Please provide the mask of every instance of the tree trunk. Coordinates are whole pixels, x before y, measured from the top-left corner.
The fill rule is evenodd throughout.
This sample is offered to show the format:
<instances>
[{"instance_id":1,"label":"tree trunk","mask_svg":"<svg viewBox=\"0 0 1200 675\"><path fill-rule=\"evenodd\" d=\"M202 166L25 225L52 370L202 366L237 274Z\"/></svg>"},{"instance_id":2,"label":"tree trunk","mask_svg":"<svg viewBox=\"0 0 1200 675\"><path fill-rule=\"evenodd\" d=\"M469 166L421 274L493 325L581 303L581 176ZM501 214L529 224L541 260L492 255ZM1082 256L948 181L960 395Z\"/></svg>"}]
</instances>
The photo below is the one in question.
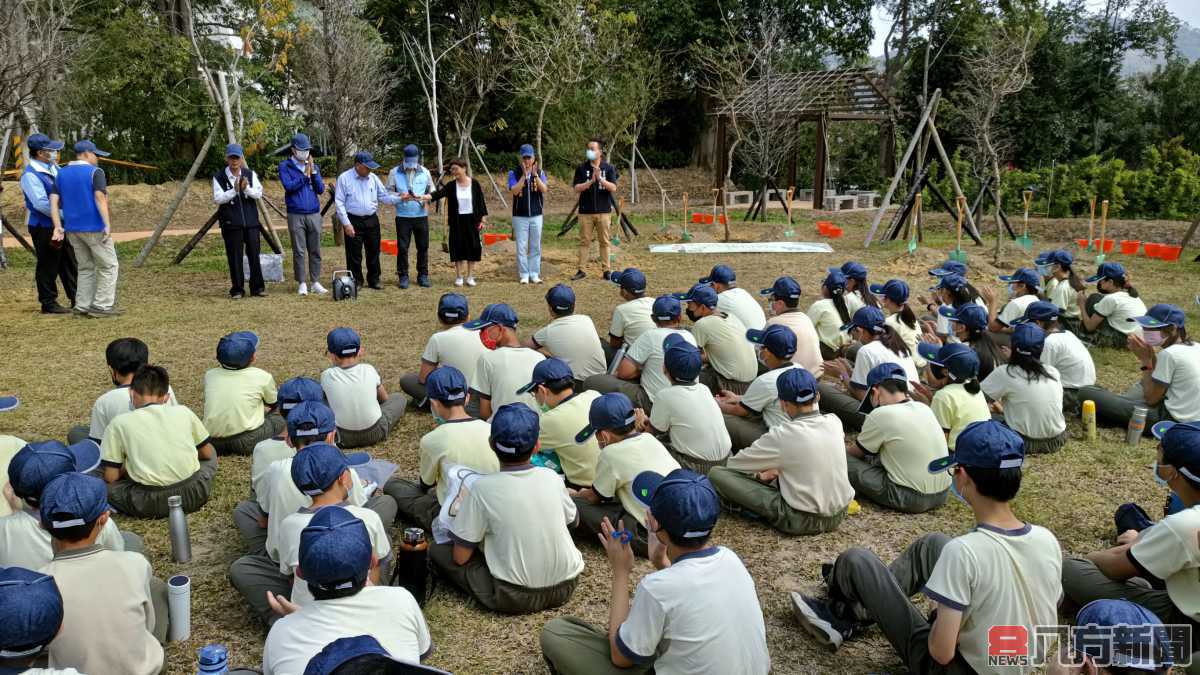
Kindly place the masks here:
<instances>
[{"instance_id":1,"label":"tree trunk","mask_svg":"<svg viewBox=\"0 0 1200 675\"><path fill-rule=\"evenodd\" d=\"M550 96L548 95L542 100L537 119L536 137L537 151L537 157L538 161L544 164L544 157L542 153L542 141L544 116L550 100Z\"/></svg>"}]
</instances>

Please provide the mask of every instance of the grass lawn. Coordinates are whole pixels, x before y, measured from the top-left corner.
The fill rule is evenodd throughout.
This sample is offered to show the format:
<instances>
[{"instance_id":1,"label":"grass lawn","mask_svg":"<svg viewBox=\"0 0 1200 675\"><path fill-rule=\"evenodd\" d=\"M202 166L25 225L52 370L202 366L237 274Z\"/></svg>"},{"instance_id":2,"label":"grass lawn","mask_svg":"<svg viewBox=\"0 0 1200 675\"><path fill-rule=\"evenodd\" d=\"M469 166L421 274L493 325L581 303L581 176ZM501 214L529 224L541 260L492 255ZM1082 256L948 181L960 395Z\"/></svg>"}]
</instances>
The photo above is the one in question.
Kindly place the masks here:
<instances>
[{"instance_id":1,"label":"grass lawn","mask_svg":"<svg viewBox=\"0 0 1200 675\"><path fill-rule=\"evenodd\" d=\"M221 334L251 328L263 338L257 362L280 382L297 375L317 377L326 366L325 333L337 325L355 326L363 335L367 361L375 365L395 393L401 373L416 369L425 340L434 329L437 298L449 289L453 273L434 236L432 260L435 288L400 291L395 285L394 258L383 256L385 291L363 290L357 302L339 303L315 297L297 298L292 282L270 285L270 298L228 301L224 257L219 236L214 233L180 266L169 265L183 238L164 239L144 269L131 266L141 241L121 245L120 304L126 315L112 320L84 320L38 314L30 255L10 248L11 268L0 273L1 389L21 396L22 407L0 417L0 431L27 439L64 438L69 426L86 422L92 401L110 386L103 356L105 345L116 337L137 336L151 345L152 361L168 367L180 402L200 412L203 371L215 365L215 345ZM961 533L973 525L968 509L952 499L945 507L924 515L900 515L866 505L832 534L794 539L734 517L723 517L712 539L740 554L758 586L775 673L896 671L902 667L876 629L831 656L799 629L791 615L787 591L816 589L820 564L850 546L868 546L887 561L923 532ZM1071 421L1072 440L1061 453L1029 459L1023 489L1015 504L1019 517L1053 530L1066 552L1081 553L1106 545L1112 536L1112 513L1121 502L1139 501L1154 515L1167 495L1151 481L1154 443L1145 439L1136 449L1123 444L1124 430L1102 430L1096 443L1079 440L1079 424ZM143 534L156 575L190 574L193 588L192 639L168 646L169 672L193 673L196 649L209 641L228 644L234 664L257 665L265 635L226 580L227 567L241 552L230 512L248 491L249 458L222 458L212 500L190 519L194 559L186 565L170 563L166 522L118 518L121 527ZM910 255L901 241L862 249L869 215L839 215L846 236L832 241L834 254L717 256L648 254L648 241L674 241L678 232L659 232L658 214L636 218L644 236L619 250L618 266L637 265L647 273L651 295L685 290L717 262L728 262L738 271L740 285L755 292L783 273L796 277L804 289L803 307L814 301L826 268L854 258L869 265L873 282L903 277L917 290L930 286L926 270L943 260L952 243L943 217L936 216L925 245ZM540 626L555 616L572 614L601 625L606 622L610 576L600 548L589 541L579 542L588 567L570 604L556 610L518 618L483 611L443 584L425 610L436 646L431 665L462 673L544 673L538 646ZM556 239L560 215L546 224L546 286L518 286L511 255L500 245L479 265L480 286L465 290L475 314L490 302L509 302L520 312L522 337L549 320L543 297L548 286L573 274L575 233ZM1191 249L1178 264L1111 254L1129 266L1146 303L1171 302L1186 308L1193 331L1200 332L1200 319L1194 299L1200 272ZM404 476L416 475L418 438L433 427L430 416L409 413L391 438L373 453L399 463ZM590 314L603 332L618 298L615 287L599 279L595 263L588 279L575 283L579 312ZM1122 350L1094 350L1100 383L1121 390L1139 373L1135 358ZM1086 221L1044 221L1034 230L1037 251L1073 240ZM734 237L746 241L781 238L784 227L778 222L750 226L733 223ZM985 283L994 271L990 247L970 247L973 283ZM1002 256L1002 271L1031 262L1031 257L1010 244ZM326 237L325 279L344 257ZM797 239L816 240L810 218L796 223ZM698 225L697 242L721 236ZM652 568L639 561L638 576Z\"/></svg>"}]
</instances>

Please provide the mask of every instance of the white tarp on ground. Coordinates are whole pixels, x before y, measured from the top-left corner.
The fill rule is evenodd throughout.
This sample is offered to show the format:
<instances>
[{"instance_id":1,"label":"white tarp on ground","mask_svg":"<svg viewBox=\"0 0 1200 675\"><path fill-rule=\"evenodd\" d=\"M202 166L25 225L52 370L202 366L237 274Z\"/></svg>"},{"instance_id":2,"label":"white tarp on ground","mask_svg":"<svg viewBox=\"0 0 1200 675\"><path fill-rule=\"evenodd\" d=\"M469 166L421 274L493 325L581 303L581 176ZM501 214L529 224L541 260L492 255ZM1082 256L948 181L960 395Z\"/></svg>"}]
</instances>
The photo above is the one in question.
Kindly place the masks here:
<instances>
[{"instance_id":1,"label":"white tarp on ground","mask_svg":"<svg viewBox=\"0 0 1200 675\"><path fill-rule=\"evenodd\" d=\"M800 242L779 241L775 242L727 242L682 243L655 245L648 246L651 253L687 253L710 254L737 253L830 253L834 251L827 243L815 242Z\"/></svg>"}]
</instances>

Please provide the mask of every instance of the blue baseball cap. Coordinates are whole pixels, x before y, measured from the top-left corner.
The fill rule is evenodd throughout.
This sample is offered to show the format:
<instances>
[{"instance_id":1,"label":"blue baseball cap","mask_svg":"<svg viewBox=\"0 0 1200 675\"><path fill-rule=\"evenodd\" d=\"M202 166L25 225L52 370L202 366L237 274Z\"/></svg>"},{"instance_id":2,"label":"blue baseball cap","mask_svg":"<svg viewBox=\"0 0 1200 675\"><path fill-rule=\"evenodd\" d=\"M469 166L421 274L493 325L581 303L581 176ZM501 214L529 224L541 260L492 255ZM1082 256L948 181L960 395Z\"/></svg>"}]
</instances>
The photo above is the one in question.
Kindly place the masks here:
<instances>
[{"instance_id":1,"label":"blue baseball cap","mask_svg":"<svg viewBox=\"0 0 1200 675\"><path fill-rule=\"evenodd\" d=\"M522 144L519 149L519 153L520 157L525 158L531 158L535 157L535 151L532 145L528 144Z\"/></svg>"},{"instance_id":2,"label":"blue baseball cap","mask_svg":"<svg viewBox=\"0 0 1200 675\"><path fill-rule=\"evenodd\" d=\"M319 402L324 402L325 398L323 390L319 382L308 377L295 377L284 382L278 389L277 399L282 412L287 413L295 408L299 404L306 401Z\"/></svg>"},{"instance_id":3,"label":"blue baseball cap","mask_svg":"<svg viewBox=\"0 0 1200 675\"><path fill-rule=\"evenodd\" d=\"M735 285L736 281L736 274L732 268L724 264L720 264L713 267L708 275L699 279L698 283L704 284L719 283L726 285Z\"/></svg>"},{"instance_id":4,"label":"blue baseball cap","mask_svg":"<svg viewBox=\"0 0 1200 675\"><path fill-rule=\"evenodd\" d=\"M861 281L865 281L868 275L868 270L866 266L856 261L850 261L845 263L840 267L840 271L849 279L853 279Z\"/></svg>"},{"instance_id":5,"label":"blue baseball cap","mask_svg":"<svg viewBox=\"0 0 1200 675\"><path fill-rule=\"evenodd\" d=\"M956 465L997 469L1018 468L1023 465L1025 451L1024 442L1018 434L1002 423L994 420L984 420L971 423L956 438L954 450L946 456L932 461L928 466L929 473L938 473Z\"/></svg>"},{"instance_id":6,"label":"blue baseball cap","mask_svg":"<svg viewBox=\"0 0 1200 675\"><path fill-rule=\"evenodd\" d=\"M898 381L908 383L907 371L900 364L893 362L884 362L873 367L867 374L867 387L873 387L885 381Z\"/></svg>"},{"instance_id":7,"label":"blue baseball cap","mask_svg":"<svg viewBox=\"0 0 1200 675\"><path fill-rule=\"evenodd\" d=\"M826 277L823 282L822 286L836 292L844 291L847 283L847 277L839 268L830 268Z\"/></svg>"},{"instance_id":8,"label":"blue baseball cap","mask_svg":"<svg viewBox=\"0 0 1200 675\"><path fill-rule=\"evenodd\" d=\"M36 133L28 137L26 143L30 151L35 153L42 150L59 151L66 145L60 140L53 140L44 134Z\"/></svg>"},{"instance_id":9,"label":"blue baseball cap","mask_svg":"<svg viewBox=\"0 0 1200 675\"><path fill-rule=\"evenodd\" d=\"M809 403L816 398L818 391L818 385L815 377L807 370L803 368L791 368L784 371L776 380L776 390L780 400L798 404Z\"/></svg>"},{"instance_id":10,"label":"blue baseball cap","mask_svg":"<svg viewBox=\"0 0 1200 675\"><path fill-rule=\"evenodd\" d=\"M323 438L336 429L334 412L321 400L299 402L290 411L287 418L287 429L289 437L293 439L304 438Z\"/></svg>"},{"instance_id":11,"label":"blue baseball cap","mask_svg":"<svg viewBox=\"0 0 1200 675\"><path fill-rule=\"evenodd\" d=\"M468 391L468 384L464 374L454 366L442 365L433 370L428 376L425 383L428 398L446 405L464 405Z\"/></svg>"},{"instance_id":12,"label":"blue baseball cap","mask_svg":"<svg viewBox=\"0 0 1200 675\"><path fill-rule=\"evenodd\" d=\"M13 395L0 395L0 412L7 412L15 409L19 407L20 401L18 397Z\"/></svg>"},{"instance_id":13,"label":"blue baseball cap","mask_svg":"<svg viewBox=\"0 0 1200 675\"><path fill-rule=\"evenodd\" d=\"M327 333L327 351L335 356L344 357L357 355L361 348L361 339L358 333L353 329L346 327L338 327Z\"/></svg>"},{"instance_id":14,"label":"blue baseball cap","mask_svg":"<svg viewBox=\"0 0 1200 675\"><path fill-rule=\"evenodd\" d=\"M1125 269L1121 264L1113 262L1104 262L1099 265L1095 274L1087 278L1086 282L1090 284L1095 283L1103 279L1107 279L1117 281L1123 281L1127 275Z\"/></svg>"},{"instance_id":15,"label":"blue baseball cap","mask_svg":"<svg viewBox=\"0 0 1200 675\"><path fill-rule=\"evenodd\" d=\"M679 318L682 313L682 305L678 298L668 294L657 297L653 303L651 312L653 320L660 322L665 322L674 320Z\"/></svg>"},{"instance_id":16,"label":"blue baseball cap","mask_svg":"<svg viewBox=\"0 0 1200 675\"><path fill-rule=\"evenodd\" d=\"M564 311L573 310L576 303L576 297L572 287L561 283L554 286L547 291L545 298L548 305L553 309L557 311Z\"/></svg>"},{"instance_id":17,"label":"blue baseball cap","mask_svg":"<svg viewBox=\"0 0 1200 675\"><path fill-rule=\"evenodd\" d=\"M706 284L696 284L688 292L675 294L676 299L686 302L694 302L712 308L717 307L718 299L716 291L710 286Z\"/></svg>"},{"instance_id":18,"label":"blue baseball cap","mask_svg":"<svg viewBox=\"0 0 1200 675\"><path fill-rule=\"evenodd\" d=\"M315 443L299 450L294 457L290 469L291 479L301 493L310 496L317 496L329 489L340 476L352 466L364 465L370 458L364 453L354 453L348 456L335 446L327 443Z\"/></svg>"},{"instance_id":19,"label":"blue baseball cap","mask_svg":"<svg viewBox=\"0 0 1200 675\"><path fill-rule=\"evenodd\" d=\"M664 367L670 377L679 382L695 382L703 366L701 350L685 338L679 333L670 333L663 341L663 357Z\"/></svg>"},{"instance_id":20,"label":"blue baseball cap","mask_svg":"<svg viewBox=\"0 0 1200 675\"><path fill-rule=\"evenodd\" d=\"M961 323L971 329L976 330L982 330L986 328L989 322L988 310L974 302L968 302L958 307L944 306L939 307L939 314L954 322Z\"/></svg>"},{"instance_id":21,"label":"blue baseball cap","mask_svg":"<svg viewBox=\"0 0 1200 675\"><path fill-rule=\"evenodd\" d=\"M8 465L8 479L15 495L36 505L46 486L51 480L62 474L73 472L85 473L93 470L100 465L100 446L90 438L69 446L55 440L31 443L24 446L13 456Z\"/></svg>"},{"instance_id":22,"label":"blue baseball cap","mask_svg":"<svg viewBox=\"0 0 1200 675\"><path fill-rule=\"evenodd\" d=\"M1182 474L1194 483L1200 484L1200 421L1181 423L1163 421L1154 425L1151 430L1155 438L1159 440L1163 450L1163 463L1173 466Z\"/></svg>"},{"instance_id":23,"label":"blue baseball cap","mask_svg":"<svg viewBox=\"0 0 1200 675\"><path fill-rule=\"evenodd\" d=\"M1041 282L1040 275L1034 270L1027 268L1019 268L1009 275L999 275L997 279L1010 283L1021 283L1027 286L1035 289L1040 288Z\"/></svg>"},{"instance_id":24,"label":"blue baseball cap","mask_svg":"<svg viewBox=\"0 0 1200 675\"><path fill-rule=\"evenodd\" d=\"M939 282L929 289L932 290L946 289L956 293L966 287L968 283L962 275L952 274L943 275L939 277Z\"/></svg>"},{"instance_id":25,"label":"blue baseball cap","mask_svg":"<svg viewBox=\"0 0 1200 675\"><path fill-rule=\"evenodd\" d=\"M290 143L291 147L297 150L311 150L311 143L309 137L303 133L297 133L293 135Z\"/></svg>"},{"instance_id":26,"label":"blue baseball cap","mask_svg":"<svg viewBox=\"0 0 1200 675\"><path fill-rule=\"evenodd\" d=\"M1124 599L1102 599L1093 601L1081 608L1071 629L1072 648L1076 653L1088 655L1096 664L1107 664L1115 668L1151 672L1158 672L1173 665L1172 646L1169 634L1159 617L1145 607Z\"/></svg>"},{"instance_id":27,"label":"blue baseball cap","mask_svg":"<svg viewBox=\"0 0 1200 675\"><path fill-rule=\"evenodd\" d=\"M374 161L371 153L367 151L358 151L354 156L354 163L363 164L372 170L377 169L381 166L378 163Z\"/></svg>"},{"instance_id":28,"label":"blue baseball cap","mask_svg":"<svg viewBox=\"0 0 1200 675\"><path fill-rule=\"evenodd\" d=\"M715 490L707 477L687 469L679 468L664 476L654 471L643 471L635 477L631 487L635 498L648 508L660 526L674 537L685 539L701 539L709 535L718 521L721 509L720 501Z\"/></svg>"},{"instance_id":29,"label":"blue baseball cap","mask_svg":"<svg viewBox=\"0 0 1200 675\"><path fill-rule=\"evenodd\" d=\"M1151 307L1145 316L1127 319L1127 321L1137 321L1143 328L1154 329L1159 329L1174 325L1177 329L1184 329L1186 319L1184 311L1175 305L1163 303L1159 303Z\"/></svg>"},{"instance_id":30,"label":"blue baseball cap","mask_svg":"<svg viewBox=\"0 0 1200 675\"><path fill-rule=\"evenodd\" d=\"M70 528L94 522L109 509L106 482L100 479L80 472L69 472L55 477L47 483L40 498L39 511L43 526L51 530Z\"/></svg>"},{"instance_id":31,"label":"blue baseball cap","mask_svg":"<svg viewBox=\"0 0 1200 675\"><path fill-rule=\"evenodd\" d=\"M331 505L318 509L300 535L299 558L299 575L312 587L327 591L347 589L365 582L369 571L373 549L369 533L364 523L343 507Z\"/></svg>"},{"instance_id":32,"label":"blue baseball cap","mask_svg":"<svg viewBox=\"0 0 1200 675\"><path fill-rule=\"evenodd\" d=\"M795 353L797 349L797 342L795 334L791 329L779 324L768 326L763 330L751 329L746 330L746 339L755 344L761 345L775 356L782 359L790 359Z\"/></svg>"},{"instance_id":33,"label":"blue baseball cap","mask_svg":"<svg viewBox=\"0 0 1200 675\"><path fill-rule=\"evenodd\" d=\"M108 157L111 153L98 149L94 143L90 140L79 140L74 144L73 149L76 155L87 153L89 152L101 157Z\"/></svg>"},{"instance_id":34,"label":"blue baseball cap","mask_svg":"<svg viewBox=\"0 0 1200 675\"><path fill-rule=\"evenodd\" d=\"M361 635L340 638L329 643L316 655L310 659L302 675L331 675L348 662L362 656L377 655L393 660L396 665L394 669L390 666L377 672L381 675L396 673L444 673L444 671L424 665L415 665L402 662L393 658L389 652L371 635Z\"/></svg>"},{"instance_id":35,"label":"blue baseball cap","mask_svg":"<svg viewBox=\"0 0 1200 675\"><path fill-rule=\"evenodd\" d=\"M928 271L931 276L940 277L946 276L951 274L955 274L966 277L968 269L967 265L961 262L952 260L947 260L938 267Z\"/></svg>"},{"instance_id":36,"label":"blue baseball cap","mask_svg":"<svg viewBox=\"0 0 1200 675\"><path fill-rule=\"evenodd\" d=\"M783 276L776 279L772 286L768 288L760 290L760 295L767 296L780 300L798 300L801 296L802 292L800 284L794 279L788 276Z\"/></svg>"},{"instance_id":37,"label":"blue baseball cap","mask_svg":"<svg viewBox=\"0 0 1200 675\"><path fill-rule=\"evenodd\" d=\"M562 380L570 380L574 378L573 371L565 361L557 358L546 358L535 365L530 382L516 390L516 394L525 394L531 392L539 385Z\"/></svg>"},{"instance_id":38,"label":"blue baseball cap","mask_svg":"<svg viewBox=\"0 0 1200 675\"><path fill-rule=\"evenodd\" d=\"M468 300L465 296L458 293L445 293L440 297L437 312L439 318L448 323L452 322L456 322L468 316L469 308Z\"/></svg>"},{"instance_id":39,"label":"blue baseball cap","mask_svg":"<svg viewBox=\"0 0 1200 675\"><path fill-rule=\"evenodd\" d=\"M498 325L514 329L518 323L518 317L516 311L508 305L503 303L488 304L477 319L467 322L462 326L469 330L479 330L492 325Z\"/></svg>"},{"instance_id":40,"label":"blue baseball cap","mask_svg":"<svg viewBox=\"0 0 1200 675\"><path fill-rule=\"evenodd\" d=\"M869 290L874 294L881 295L894 303L898 305L904 304L908 301L910 290L907 283L898 279L892 279L883 284L869 284Z\"/></svg>"},{"instance_id":41,"label":"blue baseball cap","mask_svg":"<svg viewBox=\"0 0 1200 675\"><path fill-rule=\"evenodd\" d=\"M228 369L241 369L247 367L255 353L259 344L259 338L253 331L238 331L222 336L217 345L217 359L222 366Z\"/></svg>"},{"instance_id":42,"label":"blue baseball cap","mask_svg":"<svg viewBox=\"0 0 1200 675\"><path fill-rule=\"evenodd\" d=\"M529 453L536 449L540 431L540 423L538 414L525 404L517 402L501 406L492 417L490 436L491 443L496 452L515 456Z\"/></svg>"},{"instance_id":43,"label":"blue baseball cap","mask_svg":"<svg viewBox=\"0 0 1200 675\"><path fill-rule=\"evenodd\" d=\"M1042 301L1036 301L1027 306L1023 316L1013 321L1014 325L1032 322L1041 321L1057 320L1061 312L1060 308L1052 302Z\"/></svg>"},{"instance_id":44,"label":"blue baseball cap","mask_svg":"<svg viewBox=\"0 0 1200 675\"><path fill-rule=\"evenodd\" d=\"M1043 350L1046 336L1045 331L1039 326L1033 323L1023 323L1015 326L1011 338L1011 344L1013 351L1021 355L1039 358Z\"/></svg>"},{"instance_id":45,"label":"blue baseball cap","mask_svg":"<svg viewBox=\"0 0 1200 675\"><path fill-rule=\"evenodd\" d=\"M885 321L884 313L879 308L868 306L864 306L856 311L848 324L842 325L842 330L845 331L856 326L864 329L874 334L882 334Z\"/></svg>"},{"instance_id":46,"label":"blue baseball cap","mask_svg":"<svg viewBox=\"0 0 1200 675\"><path fill-rule=\"evenodd\" d=\"M618 392L604 393L592 401L588 414L589 423L575 437L576 443L582 443L586 441L598 431L622 428L632 424L636 419L632 402L625 394Z\"/></svg>"},{"instance_id":47,"label":"blue baseball cap","mask_svg":"<svg viewBox=\"0 0 1200 675\"><path fill-rule=\"evenodd\" d=\"M1069 251L1059 249L1047 252L1039 259L1038 264L1056 264L1065 267L1070 267L1073 263L1073 256Z\"/></svg>"},{"instance_id":48,"label":"blue baseball cap","mask_svg":"<svg viewBox=\"0 0 1200 675\"><path fill-rule=\"evenodd\" d=\"M63 620L64 609L60 590L51 576L19 567L0 568L0 659L13 659L38 655L57 635Z\"/></svg>"},{"instance_id":49,"label":"blue baseball cap","mask_svg":"<svg viewBox=\"0 0 1200 675\"><path fill-rule=\"evenodd\" d=\"M645 275L637 268L631 267L619 272L614 272L610 275L609 280L634 295L640 295L644 293L646 288L647 283Z\"/></svg>"},{"instance_id":50,"label":"blue baseball cap","mask_svg":"<svg viewBox=\"0 0 1200 675\"><path fill-rule=\"evenodd\" d=\"M417 159L420 155L419 147L414 144L409 144L404 147L403 152L403 156L406 160L409 159Z\"/></svg>"},{"instance_id":51,"label":"blue baseball cap","mask_svg":"<svg viewBox=\"0 0 1200 675\"><path fill-rule=\"evenodd\" d=\"M918 353L932 365L943 368L949 373L951 379L956 382L961 382L977 377L980 366L980 361L977 353L968 345L961 343L950 343L940 346L923 342L917 344Z\"/></svg>"},{"instance_id":52,"label":"blue baseball cap","mask_svg":"<svg viewBox=\"0 0 1200 675\"><path fill-rule=\"evenodd\" d=\"M234 143L229 143L225 149L225 156L228 157L235 156L241 158L245 156L243 148L240 144Z\"/></svg>"}]
</instances>

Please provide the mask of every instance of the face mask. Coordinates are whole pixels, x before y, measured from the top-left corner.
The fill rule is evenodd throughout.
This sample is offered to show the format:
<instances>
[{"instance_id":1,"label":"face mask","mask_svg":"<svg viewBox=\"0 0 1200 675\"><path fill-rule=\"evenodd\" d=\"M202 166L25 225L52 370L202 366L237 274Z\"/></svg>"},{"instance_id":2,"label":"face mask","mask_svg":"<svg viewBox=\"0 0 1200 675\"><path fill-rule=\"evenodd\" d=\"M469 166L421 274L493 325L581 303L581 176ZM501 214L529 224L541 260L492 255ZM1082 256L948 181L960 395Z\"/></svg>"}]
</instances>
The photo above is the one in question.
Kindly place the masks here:
<instances>
[{"instance_id":1,"label":"face mask","mask_svg":"<svg viewBox=\"0 0 1200 675\"><path fill-rule=\"evenodd\" d=\"M495 350L498 346L498 339L490 336L489 330L485 328L479 332L479 337L482 344L489 350Z\"/></svg>"},{"instance_id":2,"label":"face mask","mask_svg":"<svg viewBox=\"0 0 1200 675\"><path fill-rule=\"evenodd\" d=\"M1052 275L1054 270L1055 264L1046 264L1044 265L1038 265L1037 268L1039 274L1044 277L1048 277Z\"/></svg>"},{"instance_id":3,"label":"face mask","mask_svg":"<svg viewBox=\"0 0 1200 675\"><path fill-rule=\"evenodd\" d=\"M418 163L418 159L405 159L403 165L406 171L411 171L416 169Z\"/></svg>"},{"instance_id":4,"label":"face mask","mask_svg":"<svg viewBox=\"0 0 1200 675\"><path fill-rule=\"evenodd\" d=\"M546 413L550 411L551 407L547 404L543 402L539 404L539 408L542 413Z\"/></svg>"},{"instance_id":5,"label":"face mask","mask_svg":"<svg viewBox=\"0 0 1200 675\"><path fill-rule=\"evenodd\" d=\"M1145 330L1143 333L1143 341L1149 346L1159 346L1165 341L1165 337L1161 331L1155 330Z\"/></svg>"},{"instance_id":6,"label":"face mask","mask_svg":"<svg viewBox=\"0 0 1200 675\"><path fill-rule=\"evenodd\" d=\"M51 151L50 156L49 163L53 164L57 164L59 160L59 151Z\"/></svg>"},{"instance_id":7,"label":"face mask","mask_svg":"<svg viewBox=\"0 0 1200 675\"><path fill-rule=\"evenodd\" d=\"M970 505L961 494L957 488L952 476L952 481L950 486L950 490L953 496L965 505Z\"/></svg>"},{"instance_id":8,"label":"face mask","mask_svg":"<svg viewBox=\"0 0 1200 675\"><path fill-rule=\"evenodd\" d=\"M699 318L692 309L686 309L685 312L689 320L695 323Z\"/></svg>"},{"instance_id":9,"label":"face mask","mask_svg":"<svg viewBox=\"0 0 1200 675\"><path fill-rule=\"evenodd\" d=\"M447 422L446 419L436 414L432 415L434 421L436 425L441 425Z\"/></svg>"},{"instance_id":10,"label":"face mask","mask_svg":"<svg viewBox=\"0 0 1200 675\"><path fill-rule=\"evenodd\" d=\"M764 349L760 346L756 351L756 356L758 363L765 367L769 367L765 359L764 353Z\"/></svg>"},{"instance_id":11,"label":"face mask","mask_svg":"<svg viewBox=\"0 0 1200 675\"><path fill-rule=\"evenodd\" d=\"M295 150L294 152L295 158L302 162L307 161L310 155L310 150Z\"/></svg>"},{"instance_id":12,"label":"face mask","mask_svg":"<svg viewBox=\"0 0 1200 675\"><path fill-rule=\"evenodd\" d=\"M1160 475L1158 470L1160 466L1156 460L1152 467L1152 473L1155 483L1160 486L1164 487L1168 486L1168 481L1160 476Z\"/></svg>"},{"instance_id":13,"label":"face mask","mask_svg":"<svg viewBox=\"0 0 1200 675\"><path fill-rule=\"evenodd\" d=\"M768 302L766 306L766 313L768 317L772 317L776 315L774 307L774 302Z\"/></svg>"},{"instance_id":14,"label":"face mask","mask_svg":"<svg viewBox=\"0 0 1200 675\"><path fill-rule=\"evenodd\" d=\"M1008 286L1008 293L1010 297L1015 296L1017 287L1015 283L1009 283Z\"/></svg>"},{"instance_id":15,"label":"face mask","mask_svg":"<svg viewBox=\"0 0 1200 675\"><path fill-rule=\"evenodd\" d=\"M594 161L597 157L597 152L591 149L587 149L585 155L586 153L586 158L590 161Z\"/></svg>"}]
</instances>

